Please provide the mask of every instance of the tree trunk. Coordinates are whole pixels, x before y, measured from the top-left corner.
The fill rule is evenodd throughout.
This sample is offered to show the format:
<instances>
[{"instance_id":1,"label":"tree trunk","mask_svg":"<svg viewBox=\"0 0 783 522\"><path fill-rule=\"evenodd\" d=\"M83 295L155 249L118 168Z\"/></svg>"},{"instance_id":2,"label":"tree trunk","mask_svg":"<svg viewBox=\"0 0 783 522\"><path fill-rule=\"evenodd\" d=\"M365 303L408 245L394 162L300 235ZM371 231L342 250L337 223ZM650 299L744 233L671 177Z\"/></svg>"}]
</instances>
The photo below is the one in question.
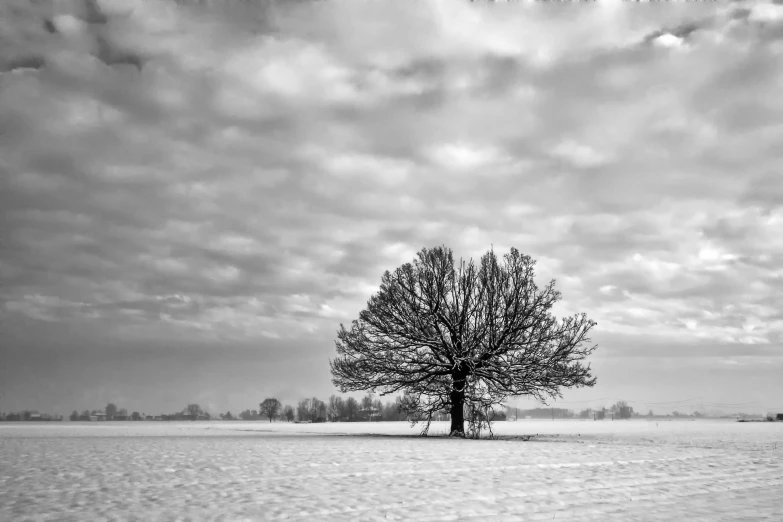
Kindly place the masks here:
<instances>
[{"instance_id":1,"label":"tree trunk","mask_svg":"<svg viewBox=\"0 0 783 522\"><path fill-rule=\"evenodd\" d=\"M464 411L465 393L466 375L460 375L458 374L453 376L453 381L452 390L450 394L451 406L450 414L451 418L450 436L464 436Z\"/></svg>"}]
</instances>

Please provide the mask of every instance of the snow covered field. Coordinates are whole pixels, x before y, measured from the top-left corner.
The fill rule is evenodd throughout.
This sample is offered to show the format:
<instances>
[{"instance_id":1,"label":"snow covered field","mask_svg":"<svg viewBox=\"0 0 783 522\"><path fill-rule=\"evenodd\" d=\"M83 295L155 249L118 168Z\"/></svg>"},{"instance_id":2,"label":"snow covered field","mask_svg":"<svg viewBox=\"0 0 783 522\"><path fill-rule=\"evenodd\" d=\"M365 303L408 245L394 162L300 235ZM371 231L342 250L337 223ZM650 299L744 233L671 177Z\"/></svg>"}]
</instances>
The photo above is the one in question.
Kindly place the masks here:
<instances>
[{"instance_id":1,"label":"snow covered field","mask_svg":"<svg viewBox=\"0 0 783 522\"><path fill-rule=\"evenodd\" d=\"M494 430L501 440L457 440L438 437L414 437L420 430L405 423L340 423L315 425L259 422L105 423L0 424L0 520L558 520L783 520L783 423L739 423L731 421L550 421L496 422ZM430 434L445 433L447 423L434 423Z\"/></svg>"}]
</instances>

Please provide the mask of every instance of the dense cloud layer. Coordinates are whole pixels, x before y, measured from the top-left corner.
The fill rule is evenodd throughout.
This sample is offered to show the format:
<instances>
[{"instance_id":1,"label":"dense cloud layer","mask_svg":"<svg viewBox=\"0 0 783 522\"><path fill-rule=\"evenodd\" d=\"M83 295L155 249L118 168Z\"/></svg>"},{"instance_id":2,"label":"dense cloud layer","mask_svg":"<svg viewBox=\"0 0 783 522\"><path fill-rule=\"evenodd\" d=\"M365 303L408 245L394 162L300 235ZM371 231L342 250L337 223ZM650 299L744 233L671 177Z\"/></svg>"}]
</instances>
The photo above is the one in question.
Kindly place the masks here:
<instances>
[{"instance_id":1,"label":"dense cloud layer","mask_svg":"<svg viewBox=\"0 0 783 522\"><path fill-rule=\"evenodd\" d=\"M256 361L274 367L307 355L323 368L308 375L328 394L327 361L337 325L354 317L377 286L382 272L409 261L420 247L446 244L465 258L514 246L537 259L540 279L556 278L564 296L560 313L586 312L599 323L600 357L711 357L707 364L781 365L783 324L783 185L780 174L783 100L783 5L766 3L642 5L497 5L463 2L162 2L115 0L37 3L15 0L0 6L0 211L2 303L11 354L52 349L53 338L71 350L75 359L112 340L163 356L169 346L262 346ZM290 390L307 394L307 378Z\"/></svg>"}]
</instances>

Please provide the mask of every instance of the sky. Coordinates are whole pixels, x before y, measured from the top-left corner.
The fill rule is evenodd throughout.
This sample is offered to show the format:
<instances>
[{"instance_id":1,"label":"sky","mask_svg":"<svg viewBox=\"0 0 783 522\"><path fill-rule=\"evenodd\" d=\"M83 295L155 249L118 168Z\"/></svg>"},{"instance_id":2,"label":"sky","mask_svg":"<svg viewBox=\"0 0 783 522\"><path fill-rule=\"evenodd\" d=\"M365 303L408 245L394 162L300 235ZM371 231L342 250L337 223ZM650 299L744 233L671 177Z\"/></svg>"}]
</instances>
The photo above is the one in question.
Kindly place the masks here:
<instances>
[{"instance_id":1,"label":"sky","mask_svg":"<svg viewBox=\"0 0 783 522\"><path fill-rule=\"evenodd\" d=\"M173 412L195 401L213 413L255 408L267 396L287 402L335 393L328 365L339 325L355 319L379 286L382 274L412 260L420 248L445 245L465 259L514 247L535 259L539 286L554 278L563 296L557 316L584 312L598 323L590 336L598 347L590 360L598 383L593 389L567 390L556 405L578 409L626 400L638 410L710 409L759 411L783 406L783 96L783 3L501 3L434 0L401 1L143 0L6 0L0 11L0 412L30 408L55 413L101 408L110 401L131 411Z\"/></svg>"}]
</instances>

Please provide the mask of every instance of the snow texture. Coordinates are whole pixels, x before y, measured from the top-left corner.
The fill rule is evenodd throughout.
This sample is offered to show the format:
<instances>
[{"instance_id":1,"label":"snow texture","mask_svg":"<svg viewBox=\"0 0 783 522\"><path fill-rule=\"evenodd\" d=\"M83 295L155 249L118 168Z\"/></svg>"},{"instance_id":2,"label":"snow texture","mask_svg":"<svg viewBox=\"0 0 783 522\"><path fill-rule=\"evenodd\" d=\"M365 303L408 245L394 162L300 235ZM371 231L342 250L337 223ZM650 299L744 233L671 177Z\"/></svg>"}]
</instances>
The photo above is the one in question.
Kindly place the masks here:
<instances>
[{"instance_id":1,"label":"snow texture","mask_svg":"<svg viewBox=\"0 0 783 522\"><path fill-rule=\"evenodd\" d=\"M783 520L783 423L740 423L714 420L678 421L527 421L495 423L496 440L463 440L434 436L417 438L419 428L403 423L373 423L297 424L256 422L0 424L0 520L438 520L705 520ZM430 434L445 433L447 423L434 423Z\"/></svg>"}]
</instances>

